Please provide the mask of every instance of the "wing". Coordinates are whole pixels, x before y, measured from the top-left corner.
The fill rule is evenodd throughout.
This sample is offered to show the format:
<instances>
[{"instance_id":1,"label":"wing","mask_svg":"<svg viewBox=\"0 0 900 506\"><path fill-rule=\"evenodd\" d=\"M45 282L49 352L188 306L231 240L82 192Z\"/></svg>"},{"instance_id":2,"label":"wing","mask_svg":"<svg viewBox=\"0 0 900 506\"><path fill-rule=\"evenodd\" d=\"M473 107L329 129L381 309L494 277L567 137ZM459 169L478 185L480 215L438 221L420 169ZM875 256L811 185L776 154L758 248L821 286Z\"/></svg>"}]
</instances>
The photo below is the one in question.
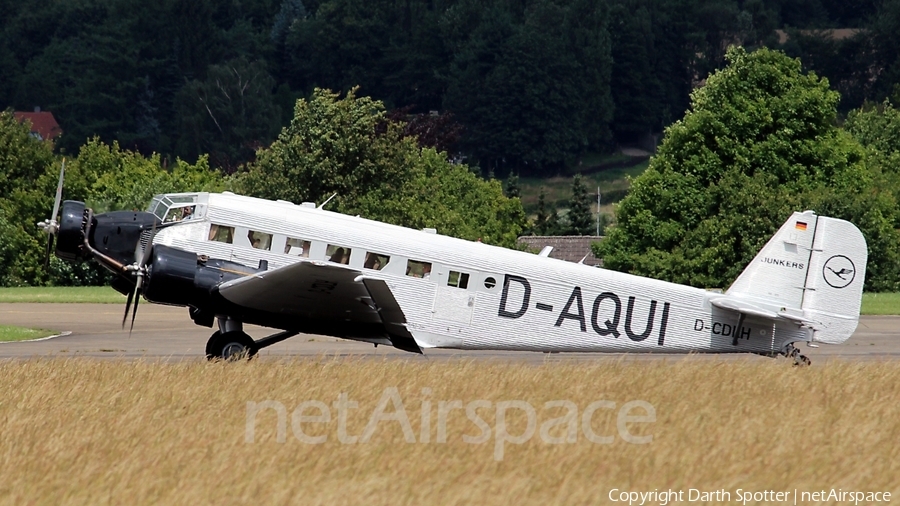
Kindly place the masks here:
<instances>
[{"instance_id":1,"label":"wing","mask_svg":"<svg viewBox=\"0 0 900 506\"><path fill-rule=\"evenodd\" d=\"M335 319L364 323L378 323L382 321L371 304L371 300L364 284L353 280L362 273L354 269L324 263L304 261L273 270L262 272L225 283L219 286L218 291L226 299L241 306L257 310L302 318Z\"/></svg>"},{"instance_id":2,"label":"wing","mask_svg":"<svg viewBox=\"0 0 900 506\"><path fill-rule=\"evenodd\" d=\"M358 270L334 264L312 261L301 261L275 270L262 272L222 284L218 289L220 295L231 302L247 308L305 319L332 320L347 322L383 324L385 333L395 347L407 351L422 353L406 326L406 318L388 286L383 280L367 278Z\"/></svg>"}]
</instances>

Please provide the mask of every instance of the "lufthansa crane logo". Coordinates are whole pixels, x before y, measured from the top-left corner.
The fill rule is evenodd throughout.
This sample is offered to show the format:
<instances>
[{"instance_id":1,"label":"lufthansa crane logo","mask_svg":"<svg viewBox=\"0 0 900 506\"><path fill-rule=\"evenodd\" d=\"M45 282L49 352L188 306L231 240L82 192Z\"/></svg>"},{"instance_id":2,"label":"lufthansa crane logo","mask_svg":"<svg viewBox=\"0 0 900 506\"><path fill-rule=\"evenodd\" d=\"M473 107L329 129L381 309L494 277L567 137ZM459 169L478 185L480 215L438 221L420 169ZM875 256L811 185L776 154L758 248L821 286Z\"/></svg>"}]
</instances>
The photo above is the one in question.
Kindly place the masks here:
<instances>
[{"instance_id":1,"label":"lufthansa crane logo","mask_svg":"<svg viewBox=\"0 0 900 506\"><path fill-rule=\"evenodd\" d=\"M825 263L823 270L824 279L828 285L834 288L839 289L843 288L851 284L855 278L856 270L852 261L847 257L843 255L834 255L828 259Z\"/></svg>"}]
</instances>

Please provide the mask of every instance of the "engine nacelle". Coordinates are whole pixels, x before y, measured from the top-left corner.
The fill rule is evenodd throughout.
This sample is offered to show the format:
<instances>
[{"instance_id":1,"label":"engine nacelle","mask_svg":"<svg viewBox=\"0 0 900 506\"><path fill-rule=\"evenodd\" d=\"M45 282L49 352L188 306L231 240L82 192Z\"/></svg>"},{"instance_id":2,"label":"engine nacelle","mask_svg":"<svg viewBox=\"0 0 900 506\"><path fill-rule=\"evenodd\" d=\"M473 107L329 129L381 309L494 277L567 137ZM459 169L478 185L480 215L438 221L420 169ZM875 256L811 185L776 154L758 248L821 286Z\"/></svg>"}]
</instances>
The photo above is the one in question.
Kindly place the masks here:
<instances>
[{"instance_id":1,"label":"engine nacelle","mask_svg":"<svg viewBox=\"0 0 900 506\"><path fill-rule=\"evenodd\" d=\"M62 203L55 253L59 258L70 261L83 260L91 257L84 246L85 233L87 216L85 204L79 201L67 200Z\"/></svg>"},{"instance_id":2,"label":"engine nacelle","mask_svg":"<svg viewBox=\"0 0 900 506\"><path fill-rule=\"evenodd\" d=\"M135 255L137 245L143 240L147 242L154 226L160 226L160 220L152 213L136 211L116 211L94 215L90 228L89 239L91 246L104 255L126 265L130 264L138 260Z\"/></svg>"},{"instance_id":3,"label":"engine nacelle","mask_svg":"<svg viewBox=\"0 0 900 506\"><path fill-rule=\"evenodd\" d=\"M211 304L211 294L214 288L222 283L260 272L260 269L251 268L241 264L224 260L201 257L194 253L163 245L156 244L153 248L147 267L146 278L143 283L142 292L145 298L156 303L193 307L207 310Z\"/></svg>"}]
</instances>

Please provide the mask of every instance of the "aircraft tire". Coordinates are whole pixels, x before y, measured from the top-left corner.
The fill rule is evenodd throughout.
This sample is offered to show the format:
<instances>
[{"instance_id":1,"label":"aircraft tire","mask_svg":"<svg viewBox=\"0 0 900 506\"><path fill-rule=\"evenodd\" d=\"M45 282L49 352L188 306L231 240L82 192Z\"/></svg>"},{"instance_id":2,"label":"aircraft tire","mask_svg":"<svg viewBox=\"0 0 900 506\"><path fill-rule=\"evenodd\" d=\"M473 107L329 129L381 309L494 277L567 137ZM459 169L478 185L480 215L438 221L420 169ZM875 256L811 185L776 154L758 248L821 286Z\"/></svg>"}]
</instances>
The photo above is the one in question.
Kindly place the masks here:
<instances>
[{"instance_id":1,"label":"aircraft tire","mask_svg":"<svg viewBox=\"0 0 900 506\"><path fill-rule=\"evenodd\" d=\"M248 359L254 357L258 350L254 342L246 333L239 331L228 332L223 334L219 332L213 334L207 344L206 348L207 358L211 360L219 359L229 361L235 361L244 358Z\"/></svg>"},{"instance_id":2,"label":"aircraft tire","mask_svg":"<svg viewBox=\"0 0 900 506\"><path fill-rule=\"evenodd\" d=\"M211 360L216 357L214 357L214 346L217 342L218 337L221 335L221 331L215 331L210 337L206 345L205 352L207 359Z\"/></svg>"}]
</instances>

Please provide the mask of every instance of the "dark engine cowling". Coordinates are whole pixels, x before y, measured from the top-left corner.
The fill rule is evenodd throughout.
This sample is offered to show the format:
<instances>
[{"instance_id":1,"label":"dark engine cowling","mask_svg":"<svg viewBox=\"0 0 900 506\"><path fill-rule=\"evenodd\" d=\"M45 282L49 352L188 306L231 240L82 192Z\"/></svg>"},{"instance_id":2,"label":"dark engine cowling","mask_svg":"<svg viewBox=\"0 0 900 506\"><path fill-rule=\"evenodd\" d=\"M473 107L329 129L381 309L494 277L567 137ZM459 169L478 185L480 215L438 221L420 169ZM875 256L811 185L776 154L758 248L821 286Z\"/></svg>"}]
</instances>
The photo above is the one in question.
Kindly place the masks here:
<instances>
[{"instance_id":1,"label":"dark engine cowling","mask_svg":"<svg viewBox=\"0 0 900 506\"><path fill-rule=\"evenodd\" d=\"M213 289L222 283L261 271L234 262L200 257L194 253L163 245L154 245L147 267L147 274L143 284L142 293L147 300L157 303L192 307L207 310L212 304L211 295Z\"/></svg>"},{"instance_id":2,"label":"dark engine cowling","mask_svg":"<svg viewBox=\"0 0 900 506\"><path fill-rule=\"evenodd\" d=\"M92 215L83 202L68 200L62 204L56 249L56 254L59 258L70 261L82 261L95 257L103 265L115 273L121 275L121 265L130 265L136 261L135 254L137 246L146 232L148 238L152 227L161 225L158 218L153 213L129 211L119 211ZM86 233L90 247L85 245Z\"/></svg>"},{"instance_id":3,"label":"dark engine cowling","mask_svg":"<svg viewBox=\"0 0 900 506\"><path fill-rule=\"evenodd\" d=\"M145 231L148 233L147 240L154 225L159 226L159 220L153 213L134 211L116 211L94 215L91 225L89 235L90 244L101 253L124 264L130 264L136 261L135 251Z\"/></svg>"},{"instance_id":4,"label":"dark engine cowling","mask_svg":"<svg viewBox=\"0 0 900 506\"><path fill-rule=\"evenodd\" d=\"M61 208L61 214L57 236L55 253L59 258L70 261L84 260L90 257L84 246L84 242L87 216L84 202L65 200Z\"/></svg>"}]
</instances>

